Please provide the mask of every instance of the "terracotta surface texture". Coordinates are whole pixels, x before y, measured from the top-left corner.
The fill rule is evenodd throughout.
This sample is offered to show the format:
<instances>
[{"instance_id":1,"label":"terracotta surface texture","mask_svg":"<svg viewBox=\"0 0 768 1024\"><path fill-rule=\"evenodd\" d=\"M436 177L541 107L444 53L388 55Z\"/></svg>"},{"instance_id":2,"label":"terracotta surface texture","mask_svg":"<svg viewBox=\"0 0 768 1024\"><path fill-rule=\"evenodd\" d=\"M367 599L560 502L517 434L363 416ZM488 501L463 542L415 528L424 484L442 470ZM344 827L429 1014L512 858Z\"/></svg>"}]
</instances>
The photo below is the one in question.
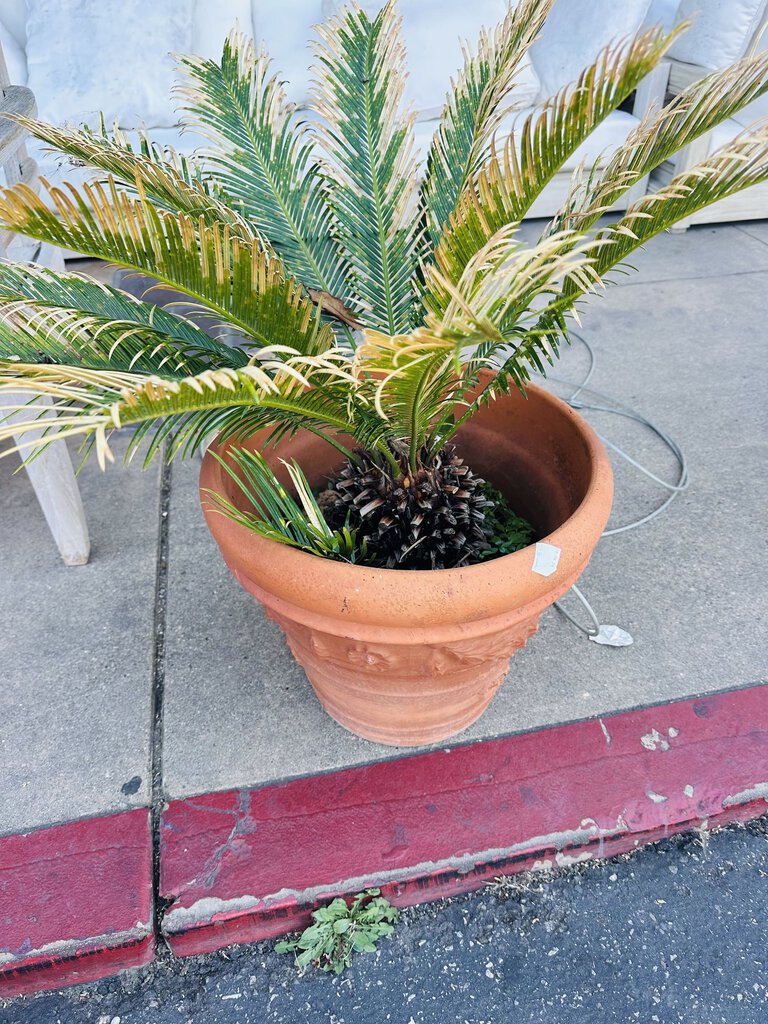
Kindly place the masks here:
<instances>
[{"instance_id":1,"label":"terracotta surface texture","mask_svg":"<svg viewBox=\"0 0 768 1024\"><path fill-rule=\"evenodd\" d=\"M593 430L569 407L545 390L530 386L527 399L515 391L479 411L458 436L458 448L468 464L503 492L514 509L534 524L539 542L513 554L484 563L449 570L415 571L378 569L327 560L263 538L210 509L209 491L221 494L236 505L244 500L239 489L211 454L205 454L200 481L203 507L210 528L232 573L283 629L292 650L328 713L347 729L372 740L399 746L414 746L437 741L460 732L480 716L504 678L510 657L535 632L541 612L567 591L583 572L607 521L612 499L612 478L609 460ZM303 433L267 451L267 457L279 477L280 459L295 458L316 486L338 466L339 452L316 436ZM264 438L254 434L244 445L257 449Z\"/></svg>"}]
</instances>

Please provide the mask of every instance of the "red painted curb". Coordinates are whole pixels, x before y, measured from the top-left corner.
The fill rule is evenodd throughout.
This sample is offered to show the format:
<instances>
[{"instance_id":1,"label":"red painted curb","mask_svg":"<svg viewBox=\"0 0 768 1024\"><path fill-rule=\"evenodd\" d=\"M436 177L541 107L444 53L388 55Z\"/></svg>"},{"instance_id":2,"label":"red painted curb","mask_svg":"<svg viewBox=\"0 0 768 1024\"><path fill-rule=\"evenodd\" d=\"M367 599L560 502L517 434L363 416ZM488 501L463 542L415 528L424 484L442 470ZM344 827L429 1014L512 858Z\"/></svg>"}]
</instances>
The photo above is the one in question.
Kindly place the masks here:
<instances>
[{"instance_id":1,"label":"red painted curb","mask_svg":"<svg viewBox=\"0 0 768 1024\"><path fill-rule=\"evenodd\" d=\"M683 829L760 815L768 797L768 686L758 686L488 741L480 742L268 786L171 801L161 822L161 894L172 902L162 925L173 950L182 955L280 934L303 924L312 906L336 894L354 892L368 885L382 885L398 904L411 903L476 888L494 874L615 854Z\"/></svg>"},{"instance_id":2,"label":"red painted curb","mask_svg":"<svg viewBox=\"0 0 768 1024\"><path fill-rule=\"evenodd\" d=\"M9 997L42 989L90 981L130 966L144 964L152 958L154 947L152 912L152 846L148 810L138 809L107 816L80 820L37 830L27 834L0 838L0 996Z\"/></svg>"}]
</instances>

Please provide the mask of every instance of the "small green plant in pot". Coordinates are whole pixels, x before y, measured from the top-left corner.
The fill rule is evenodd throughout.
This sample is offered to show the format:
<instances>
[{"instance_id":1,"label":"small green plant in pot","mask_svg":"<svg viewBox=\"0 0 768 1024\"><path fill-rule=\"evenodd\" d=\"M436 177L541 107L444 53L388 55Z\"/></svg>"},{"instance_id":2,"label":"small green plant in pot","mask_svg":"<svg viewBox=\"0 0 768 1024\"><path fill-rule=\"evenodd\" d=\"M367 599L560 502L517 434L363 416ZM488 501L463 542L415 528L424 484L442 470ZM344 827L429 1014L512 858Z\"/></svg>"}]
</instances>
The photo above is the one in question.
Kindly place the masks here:
<instances>
[{"instance_id":1,"label":"small green plant in pot","mask_svg":"<svg viewBox=\"0 0 768 1024\"><path fill-rule=\"evenodd\" d=\"M601 532L610 507L610 472L600 444L576 415L529 382L556 358L581 301L650 238L708 204L768 178L768 127L759 125L606 223L602 216L652 170L768 89L768 54L753 56L697 82L637 126L601 169L580 168L562 209L530 245L521 239L519 224L552 178L593 131L661 60L674 37L654 28L608 47L582 75L506 137L497 135L514 95L515 78L553 0L521 0L466 56L436 128L422 175L414 159L413 118L403 106L404 55L394 2L372 18L353 3L319 29L313 121L303 123L263 54L235 32L218 62L183 56L180 92L188 123L212 141L194 164L144 141L134 149L123 134L22 122L36 137L95 170L93 184L48 190L45 200L21 184L2 190L0 219L6 228L152 276L184 297L170 312L79 276L12 264L0 265L0 389L22 392L26 422L0 423L0 440L36 431L51 399L58 417L42 440L81 436L104 466L112 431L131 425L129 452L191 454L215 432L218 439L204 460L201 484L208 521L228 564L282 626L325 707L349 728L388 743L418 743L452 734L482 713L512 654L534 629L541 611L576 580ZM499 547L488 525L510 514L487 496L486 478L534 525L539 545Z\"/></svg>"}]
</instances>

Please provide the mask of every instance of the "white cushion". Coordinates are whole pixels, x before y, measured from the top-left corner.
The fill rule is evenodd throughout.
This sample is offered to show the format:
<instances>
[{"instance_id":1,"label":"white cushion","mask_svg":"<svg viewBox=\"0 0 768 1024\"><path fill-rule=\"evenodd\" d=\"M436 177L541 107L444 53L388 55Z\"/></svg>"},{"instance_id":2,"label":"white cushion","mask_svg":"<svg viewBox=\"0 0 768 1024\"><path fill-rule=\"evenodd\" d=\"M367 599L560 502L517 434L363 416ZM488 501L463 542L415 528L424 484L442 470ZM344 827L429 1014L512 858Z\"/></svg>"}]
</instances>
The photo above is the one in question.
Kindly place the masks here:
<instances>
[{"instance_id":1,"label":"white cushion","mask_svg":"<svg viewBox=\"0 0 768 1024\"><path fill-rule=\"evenodd\" d=\"M651 0L557 0L531 52L534 67L542 83L542 100L551 96L564 86L576 80L583 69L595 60L601 49L610 43L637 32L642 26L648 14Z\"/></svg>"},{"instance_id":2,"label":"white cushion","mask_svg":"<svg viewBox=\"0 0 768 1024\"><path fill-rule=\"evenodd\" d=\"M5 28L14 38L19 46L24 49L26 42L27 0L0 0L0 20Z\"/></svg>"},{"instance_id":3,"label":"white cushion","mask_svg":"<svg viewBox=\"0 0 768 1024\"><path fill-rule=\"evenodd\" d=\"M676 13L679 0L652 0L646 16L646 21L648 25L661 25L664 29L669 30L676 24Z\"/></svg>"},{"instance_id":4,"label":"white cushion","mask_svg":"<svg viewBox=\"0 0 768 1024\"><path fill-rule=\"evenodd\" d=\"M310 69L314 62L314 55L311 45L314 35L314 26L323 21L323 12L320 0L291 0L289 8L277 0L252 0L252 15L254 34L257 44L263 45L273 60L272 69L285 82L286 92L291 100L303 107L308 100L312 77Z\"/></svg>"},{"instance_id":5,"label":"white cushion","mask_svg":"<svg viewBox=\"0 0 768 1024\"><path fill-rule=\"evenodd\" d=\"M508 6L506 0L475 0L470 5L464 0L401 0L399 7L403 20L402 30L407 56L408 78L405 91L406 98L421 120L437 118L442 111L451 80L463 64L462 42L467 40L474 49L481 27L494 28L504 19ZM516 78L513 95L517 105L524 106L533 102L539 91L539 82L530 61L526 61ZM362 6L372 17L383 5L382 0L362 0Z\"/></svg>"},{"instance_id":6,"label":"white cushion","mask_svg":"<svg viewBox=\"0 0 768 1024\"><path fill-rule=\"evenodd\" d=\"M250 0L176 0L171 4L149 0L28 0L27 42L28 82L36 96L40 117L53 122L96 123L102 110L109 126L116 118L122 127L169 127L179 121L172 89L177 74L173 53L197 53L219 59L223 41L237 21L251 35Z\"/></svg>"},{"instance_id":7,"label":"white cushion","mask_svg":"<svg viewBox=\"0 0 768 1024\"><path fill-rule=\"evenodd\" d=\"M567 173L571 172L582 162L589 166L599 159L600 167L606 162L609 155L625 141L629 133L639 122L633 115L623 111L615 111L604 120L565 164L562 170ZM416 124L417 151L421 167L424 168L434 128L434 123ZM522 110L511 116L498 133L498 142L503 142L515 124L522 124L527 115L539 113L537 110Z\"/></svg>"},{"instance_id":8,"label":"white cushion","mask_svg":"<svg viewBox=\"0 0 768 1024\"><path fill-rule=\"evenodd\" d=\"M0 21L0 43L2 47L10 82L17 85L27 85L27 70L26 59L24 51L16 39L7 28L4 22Z\"/></svg>"},{"instance_id":9,"label":"white cushion","mask_svg":"<svg viewBox=\"0 0 768 1024\"><path fill-rule=\"evenodd\" d=\"M192 36L192 53L219 61L222 54L224 41L236 26L248 36L252 36L254 30L251 7L251 0L195 0L195 9Z\"/></svg>"},{"instance_id":10,"label":"white cushion","mask_svg":"<svg viewBox=\"0 0 768 1024\"><path fill-rule=\"evenodd\" d=\"M733 63L745 54L758 28L768 5L768 0L681 0L677 10L676 21L691 18L694 23L675 44L670 53L675 59L713 69L724 67Z\"/></svg>"}]
</instances>

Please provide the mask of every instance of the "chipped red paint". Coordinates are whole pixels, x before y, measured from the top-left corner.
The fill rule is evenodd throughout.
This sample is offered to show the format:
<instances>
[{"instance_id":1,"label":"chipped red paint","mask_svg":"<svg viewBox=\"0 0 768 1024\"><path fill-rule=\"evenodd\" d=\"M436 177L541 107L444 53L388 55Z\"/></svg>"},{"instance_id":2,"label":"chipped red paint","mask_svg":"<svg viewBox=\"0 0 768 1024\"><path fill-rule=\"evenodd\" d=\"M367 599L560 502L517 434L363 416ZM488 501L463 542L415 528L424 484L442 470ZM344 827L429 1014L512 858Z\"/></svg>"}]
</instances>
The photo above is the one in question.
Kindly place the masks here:
<instances>
[{"instance_id":1,"label":"chipped red paint","mask_svg":"<svg viewBox=\"0 0 768 1024\"><path fill-rule=\"evenodd\" d=\"M172 801L162 817L161 893L173 902L163 924L173 950L183 955L281 934L305 924L313 907L331 897L376 884L399 906L477 889L494 876L579 856L611 856L684 829L754 817L765 811L768 794L768 686L758 686L435 751L266 786ZM146 808L44 828L26 835L0 838L0 953L13 952L14 961L0 965L0 997L91 980L152 959L151 839Z\"/></svg>"},{"instance_id":2,"label":"chipped red paint","mask_svg":"<svg viewBox=\"0 0 768 1024\"><path fill-rule=\"evenodd\" d=\"M138 809L108 816L84 819L0 839L0 996L8 997L45 988L90 981L124 968L148 962L153 955L151 841L148 810ZM8 953L14 958L4 963Z\"/></svg>"},{"instance_id":3,"label":"chipped red paint","mask_svg":"<svg viewBox=\"0 0 768 1024\"><path fill-rule=\"evenodd\" d=\"M162 817L161 893L173 903L165 919L166 934L175 952L185 954L279 934L304 922L312 906L334 894L381 882L397 904L412 903L477 888L494 875L578 855L607 856L708 821L711 826L763 813L766 800L747 791L768 780L768 688L761 686L667 704L484 742L478 742L268 786L172 801ZM220 901L239 901L241 905L220 906Z\"/></svg>"}]
</instances>

